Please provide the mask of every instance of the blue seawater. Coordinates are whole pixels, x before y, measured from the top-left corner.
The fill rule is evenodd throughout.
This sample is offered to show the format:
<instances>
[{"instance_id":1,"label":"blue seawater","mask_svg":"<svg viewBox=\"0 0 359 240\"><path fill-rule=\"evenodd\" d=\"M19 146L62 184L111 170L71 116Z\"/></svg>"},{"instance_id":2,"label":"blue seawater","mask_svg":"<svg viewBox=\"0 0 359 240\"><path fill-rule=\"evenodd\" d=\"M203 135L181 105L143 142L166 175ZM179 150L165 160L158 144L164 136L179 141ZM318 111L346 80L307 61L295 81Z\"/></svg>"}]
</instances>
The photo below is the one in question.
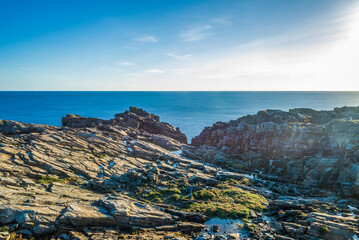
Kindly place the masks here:
<instances>
[{"instance_id":1,"label":"blue seawater","mask_svg":"<svg viewBox=\"0 0 359 240\"><path fill-rule=\"evenodd\" d=\"M330 110L335 107L350 106L359 106L359 92L0 92L0 119L6 119L29 123L46 124L60 126L62 117L69 113L90 117L95 117L105 119L111 119L117 113L124 112L130 106L135 106L160 116L162 120L180 128L187 135L189 140L200 133L205 126L209 126L218 121L229 121L248 114L253 114L260 110L271 109L287 110L293 108L305 107L320 110Z\"/></svg>"}]
</instances>

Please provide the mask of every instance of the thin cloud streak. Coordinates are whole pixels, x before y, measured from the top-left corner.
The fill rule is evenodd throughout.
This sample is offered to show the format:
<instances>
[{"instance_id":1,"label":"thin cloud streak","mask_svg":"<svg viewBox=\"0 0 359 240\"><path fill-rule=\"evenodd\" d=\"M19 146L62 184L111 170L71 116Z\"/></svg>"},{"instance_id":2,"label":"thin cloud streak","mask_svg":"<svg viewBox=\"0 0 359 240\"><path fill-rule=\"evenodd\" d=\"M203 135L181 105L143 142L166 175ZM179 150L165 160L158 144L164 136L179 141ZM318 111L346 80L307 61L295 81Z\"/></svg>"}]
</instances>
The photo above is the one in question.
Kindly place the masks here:
<instances>
[{"instance_id":1,"label":"thin cloud streak","mask_svg":"<svg viewBox=\"0 0 359 240\"><path fill-rule=\"evenodd\" d=\"M251 90L257 91L266 90L321 90L334 91L359 89L359 75L356 64L359 60L359 9L359 5L356 9L345 13L337 18L342 28L334 27L337 34L333 35L332 30L328 32L327 36L323 36L320 41L304 44L293 43L293 36L289 36L287 40L293 44L280 46L286 40L282 37L265 39L261 39L245 44L241 47L233 48L224 55L214 53L199 57L194 61L184 62L174 65L167 65L165 74L153 78L149 76L146 80L152 84L145 87L154 91L154 85L157 90ZM262 47L258 46L258 42L264 42ZM250 50L242 52L250 46Z\"/></svg>"},{"instance_id":2,"label":"thin cloud streak","mask_svg":"<svg viewBox=\"0 0 359 240\"><path fill-rule=\"evenodd\" d=\"M164 71L159 69L149 69L145 71L148 73L164 73Z\"/></svg>"},{"instance_id":3,"label":"thin cloud streak","mask_svg":"<svg viewBox=\"0 0 359 240\"><path fill-rule=\"evenodd\" d=\"M154 43L158 42L158 39L153 36L147 35L143 36L140 36L134 39L135 41L145 43Z\"/></svg>"},{"instance_id":4,"label":"thin cloud streak","mask_svg":"<svg viewBox=\"0 0 359 240\"><path fill-rule=\"evenodd\" d=\"M131 62L120 62L116 64L119 64L117 65L126 66L134 66L135 64Z\"/></svg>"},{"instance_id":5,"label":"thin cloud streak","mask_svg":"<svg viewBox=\"0 0 359 240\"><path fill-rule=\"evenodd\" d=\"M180 35L184 42L189 42L201 40L206 38L212 34L208 31L213 27L210 25L203 25L205 26L196 27L192 28L181 34Z\"/></svg>"},{"instance_id":6,"label":"thin cloud streak","mask_svg":"<svg viewBox=\"0 0 359 240\"><path fill-rule=\"evenodd\" d=\"M216 17L211 19L211 22L216 24L225 26L227 27L232 25L232 22L230 21L231 17L224 16L222 17Z\"/></svg>"},{"instance_id":7,"label":"thin cloud streak","mask_svg":"<svg viewBox=\"0 0 359 240\"><path fill-rule=\"evenodd\" d=\"M167 53L167 56L180 60L182 60L188 58L192 56L192 54L179 55L172 53Z\"/></svg>"}]
</instances>

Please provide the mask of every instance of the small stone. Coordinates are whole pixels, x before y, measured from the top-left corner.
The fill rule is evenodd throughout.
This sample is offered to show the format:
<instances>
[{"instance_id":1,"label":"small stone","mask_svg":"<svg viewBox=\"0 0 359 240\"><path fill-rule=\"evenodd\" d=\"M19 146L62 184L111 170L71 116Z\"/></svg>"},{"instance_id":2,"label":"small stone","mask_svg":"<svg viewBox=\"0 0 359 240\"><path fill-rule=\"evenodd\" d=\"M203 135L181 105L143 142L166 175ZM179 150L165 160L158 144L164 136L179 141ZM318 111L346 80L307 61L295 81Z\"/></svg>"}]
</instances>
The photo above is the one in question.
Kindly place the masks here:
<instances>
[{"instance_id":1,"label":"small stone","mask_svg":"<svg viewBox=\"0 0 359 240\"><path fill-rule=\"evenodd\" d=\"M233 234L228 234L227 237L228 240L232 239L230 240L236 240L240 239L240 237L239 233L231 233Z\"/></svg>"},{"instance_id":2,"label":"small stone","mask_svg":"<svg viewBox=\"0 0 359 240\"><path fill-rule=\"evenodd\" d=\"M212 228L212 232L219 232L219 226L217 225L213 225Z\"/></svg>"},{"instance_id":3,"label":"small stone","mask_svg":"<svg viewBox=\"0 0 359 240\"><path fill-rule=\"evenodd\" d=\"M249 216L251 218L257 218L257 214L253 211L250 211Z\"/></svg>"},{"instance_id":4,"label":"small stone","mask_svg":"<svg viewBox=\"0 0 359 240\"><path fill-rule=\"evenodd\" d=\"M277 232L283 231L283 229L282 225L278 222L275 223L275 228Z\"/></svg>"}]
</instances>

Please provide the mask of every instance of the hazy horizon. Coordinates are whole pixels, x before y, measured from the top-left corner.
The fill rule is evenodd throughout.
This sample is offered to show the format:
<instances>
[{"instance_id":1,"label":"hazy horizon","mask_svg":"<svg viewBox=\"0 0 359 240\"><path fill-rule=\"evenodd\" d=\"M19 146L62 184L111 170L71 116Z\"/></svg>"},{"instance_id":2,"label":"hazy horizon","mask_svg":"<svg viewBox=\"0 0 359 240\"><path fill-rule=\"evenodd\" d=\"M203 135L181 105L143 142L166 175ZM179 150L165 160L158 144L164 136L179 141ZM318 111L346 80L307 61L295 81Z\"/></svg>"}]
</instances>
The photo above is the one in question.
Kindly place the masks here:
<instances>
[{"instance_id":1,"label":"hazy horizon","mask_svg":"<svg viewBox=\"0 0 359 240\"><path fill-rule=\"evenodd\" d=\"M272 91L359 91L359 73L356 68L359 58L359 1L352 0L340 1L336 0L270 1L261 0L223 1L204 0L196 1L116 1L110 0L98 2L94 1L28 1L20 0L0 2L0 91L7 91Z\"/></svg>"}]
</instances>

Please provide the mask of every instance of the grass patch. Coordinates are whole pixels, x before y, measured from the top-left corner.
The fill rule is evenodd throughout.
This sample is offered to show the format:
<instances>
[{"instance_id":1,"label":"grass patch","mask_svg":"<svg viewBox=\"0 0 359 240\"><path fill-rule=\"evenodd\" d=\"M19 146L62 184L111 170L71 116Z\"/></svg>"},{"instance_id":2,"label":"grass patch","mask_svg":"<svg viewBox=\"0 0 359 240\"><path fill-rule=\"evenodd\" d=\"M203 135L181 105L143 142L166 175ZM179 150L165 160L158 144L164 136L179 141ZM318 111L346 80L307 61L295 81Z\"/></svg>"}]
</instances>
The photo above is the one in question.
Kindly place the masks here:
<instances>
[{"instance_id":1,"label":"grass patch","mask_svg":"<svg viewBox=\"0 0 359 240\"><path fill-rule=\"evenodd\" d=\"M9 240L22 240L22 236L20 235L16 235L16 233L15 232L11 232L9 238Z\"/></svg>"},{"instance_id":2,"label":"grass patch","mask_svg":"<svg viewBox=\"0 0 359 240\"><path fill-rule=\"evenodd\" d=\"M181 194L181 190L175 187L176 188L172 188L162 189L161 192L162 194L166 195Z\"/></svg>"},{"instance_id":3,"label":"grass patch","mask_svg":"<svg viewBox=\"0 0 359 240\"><path fill-rule=\"evenodd\" d=\"M50 184L54 182L57 182L67 184L74 184L78 182L79 180L75 177L56 178L55 177L47 176L46 176L38 176L37 179L37 183L44 184Z\"/></svg>"},{"instance_id":4,"label":"grass patch","mask_svg":"<svg viewBox=\"0 0 359 240\"><path fill-rule=\"evenodd\" d=\"M329 232L329 230L327 226L323 225L321 226L320 227L319 232L322 236L323 235Z\"/></svg>"},{"instance_id":5,"label":"grass patch","mask_svg":"<svg viewBox=\"0 0 359 240\"><path fill-rule=\"evenodd\" d=\"M101 159L102 158L106 157L108 155L105 153L100 154L96 155L96 157Z\"/></svg>"},{"instance_id":6,"label":"grass patch","mask_svg":"<svg viewBox=\"0 0 359 240\"><path fill-rule=\"evenodd\" d=\"M255 231L256 227L257 229L257 225L252 223L253 224L246 224L246 228L250 231L252 232Z\"/></svg>"},{"instance_id":7,"label":"grass patch","mask_svg":"<svg viewBox=\"0 0 359 240\"><path fill-rule=\"evenodd\" d=\"M7 226L2 227L0 228L0 232L9 232L9 227Z\"/></svg>"},{"instance_id":8,"label":"grass patch","mask_svg":"<svg viewBox=\"0 0 359 240\"><path fill-rule=\"evenodd\" d=\"M162 201L163 195L159 192L155 190L154 191L150 191L148 194L144 194L143 197L144 198L147 200L152 201L150 202L154 202L161 203Z\"/></svg>"},{"instance_id":9,"label":"grass patch","mask_svg":"<svg viewBox=\"0 0 359 240\"><path fill-rule=\"evenodd\" d=\"M194 195L195 200L206 200L204 201L194 201L188 205L187 210L203 213L211 217L227 218L231 218L235 219L248 217L251 210L258 211L262 211L264 208L264 203L267 202L265 198L259 195L248 192L232 186L226 184L222 184L217 188L208 189L203 189L199 191L194 192L193 197Z\"/></svg>"},{"instance_id":10,"label":"grass patch","mask_svg":"<svg viewBox=\"0 0 359 240\"><path fill-rule=\"evenodd\" d=\"M230 162L229 167L231 167L237 170L241 170L245 167L243 165L237 162L233 162L235 163L231 163Z\"/></svg>"},{"instance_id":11,"label":"grass patch","mask_svg":"<svg viewBox=\"0 0 359 240\"><path fill-rule=\"evenodd\" d=\"M202 189L193 193L194 198L198 200L211 200L216 198L219 194L219 190L213 188L213 189L206 190L208 189Z\"/></svg>"},{"instance_id":12,"label":"grass patch","mask_svg":"<svg viewBox=\"0 0 359 240\"><path fill-rule=\"evenodd\" d=\"M266 200L263 196L242 190L235 185L244 184L246 179L243 181L231 180L224 182L215 187L201 186L201 184L192 187L182 179L174 179L165 183L161 182L163 189L154 188L152 185L145 183L139 187L131 188L136 197L139 197L148 202L172 205L179 210L201 213L211 217L228 218L235 219L248 217L250 211L262 211L265 207Z\"/></svg>"}]
</instances>

